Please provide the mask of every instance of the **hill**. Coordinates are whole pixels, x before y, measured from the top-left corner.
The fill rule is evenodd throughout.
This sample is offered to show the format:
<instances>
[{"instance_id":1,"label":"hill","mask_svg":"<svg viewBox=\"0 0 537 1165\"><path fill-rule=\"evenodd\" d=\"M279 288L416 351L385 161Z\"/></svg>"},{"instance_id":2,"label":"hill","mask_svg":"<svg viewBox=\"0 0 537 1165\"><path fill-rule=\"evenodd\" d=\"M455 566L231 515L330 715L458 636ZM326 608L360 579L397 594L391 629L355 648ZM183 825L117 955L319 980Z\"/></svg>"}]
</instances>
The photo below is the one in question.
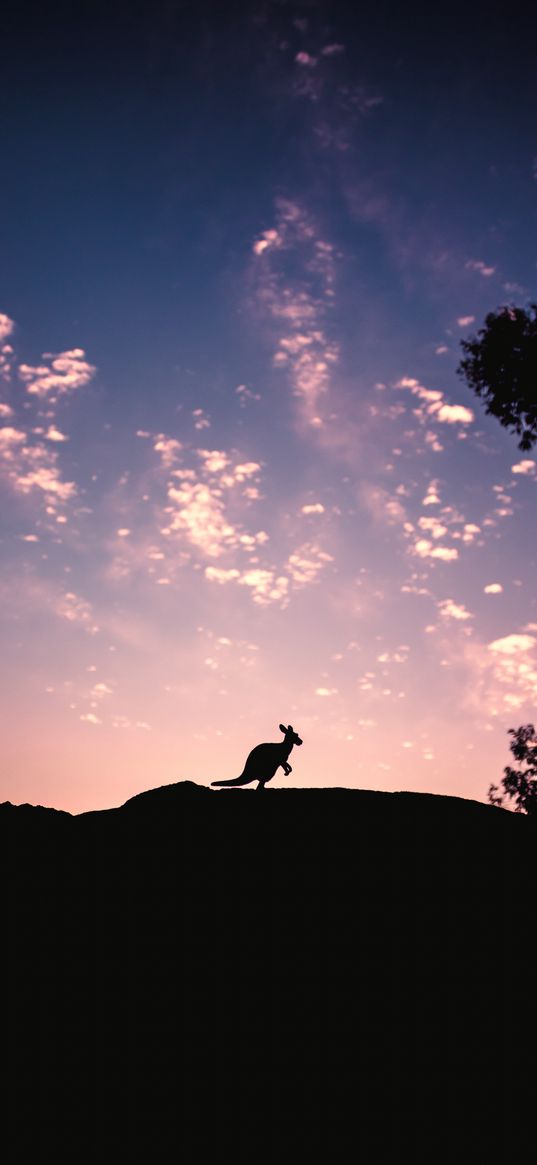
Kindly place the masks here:
<instances>
[{"instance_id":1,"label":"hill","mask_svg":"<svg viewBox=\"0 0 537 1165\"><path fill-rule=\"evenodd\" d=\"M10 1065L21 1110L18 1160L80 1156L81 1144L91 1160L296 1161L400 1160L406 1156L484 1157L505 1143L506 1160L515 1156L524 1131L524 1051L533 1047L532 981L532 934L536 895L536 832L532 820L478 803L440 796L333 789L214 790L183 782L137 795L120 808L76 815L30 806L0 805L0 841L3 857L9 982ZM497 1100L516 1096L516 1120Z\"/></svg>"}]
</instances>

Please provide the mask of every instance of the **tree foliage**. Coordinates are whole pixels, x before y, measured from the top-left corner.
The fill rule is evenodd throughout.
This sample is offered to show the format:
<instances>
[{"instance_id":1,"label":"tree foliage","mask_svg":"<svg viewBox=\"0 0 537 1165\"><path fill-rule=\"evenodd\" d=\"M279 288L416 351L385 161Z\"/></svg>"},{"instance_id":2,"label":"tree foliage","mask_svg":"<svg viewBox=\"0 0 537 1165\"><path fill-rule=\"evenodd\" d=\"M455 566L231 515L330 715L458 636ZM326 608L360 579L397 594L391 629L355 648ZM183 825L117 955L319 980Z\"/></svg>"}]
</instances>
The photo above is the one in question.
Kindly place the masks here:
<instances>
[{"instance_id":1,"label":"tree foliage","mask_svg":"<svg viewBox=\"0 0 537 1165\"><path fill-rule=\"evenodd\" d=\"M485 325L476 335L460 342L465 356L456 370L466 381L469 388L484 399L487 412L497 417L502 425L519 436L519 449L529 451L537 440L537 304L531 304L528 309L504 306L486 316Z\"/></svg>"},{"instance_id":2,"label":"tree foliage","mask_svg":"<svg viewBox=\"0 0 537 1165\"><path fill-rule=\"evenodd\" d=\"M510 749L519 767L505 766L501 784L505 795L515 801L515 812L524 812L529 815L537 814L537 736L533 723L514 729L510 729L509 733L513 738L510 744ZM499 786L491 785L488 792L488 799L491 804L502 806L504 802L504 796L499 794Z\"/></svg>"}]
</instances>

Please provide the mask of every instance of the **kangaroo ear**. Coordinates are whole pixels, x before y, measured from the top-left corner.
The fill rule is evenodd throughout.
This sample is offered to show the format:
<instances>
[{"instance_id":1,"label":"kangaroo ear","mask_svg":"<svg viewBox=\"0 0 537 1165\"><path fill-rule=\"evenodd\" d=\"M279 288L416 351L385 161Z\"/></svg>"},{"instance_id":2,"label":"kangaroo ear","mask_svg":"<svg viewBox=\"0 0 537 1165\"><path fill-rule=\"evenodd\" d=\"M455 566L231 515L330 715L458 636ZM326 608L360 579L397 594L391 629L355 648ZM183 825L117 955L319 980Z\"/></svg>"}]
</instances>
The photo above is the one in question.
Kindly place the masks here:
<instances>
[{"instance_id":1,"label":"kangaroo ear","mask_svg":"<svg viewBox=\"0 0 537 1165\"><path fill-rule=\"evenodd\" d=\"M280 724L279 726L279 730L283 733L285 734L288 730L283 724Z\"/></svg>"}]
</instances>

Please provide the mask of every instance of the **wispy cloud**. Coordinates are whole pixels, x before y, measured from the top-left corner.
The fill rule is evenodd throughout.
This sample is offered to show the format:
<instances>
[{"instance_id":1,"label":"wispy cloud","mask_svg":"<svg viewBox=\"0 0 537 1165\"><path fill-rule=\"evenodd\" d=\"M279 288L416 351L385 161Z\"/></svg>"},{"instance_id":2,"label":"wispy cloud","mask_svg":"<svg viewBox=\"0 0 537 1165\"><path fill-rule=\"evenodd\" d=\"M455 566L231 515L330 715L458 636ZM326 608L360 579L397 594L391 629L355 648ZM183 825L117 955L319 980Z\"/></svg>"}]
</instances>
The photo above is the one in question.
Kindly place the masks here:
<instances>
[{"instance_id":1,"label":"wispy cloud","mask_svg":"<svg viewBox=\"0 0 537 1165\"><path fill-rule=\"evenodd\" d=\"M300 205L287 199L276 199L276 226L266 229L253 244L255 259L259 266L255 275L257 304L264 316L271 319L275 345L273 356L274 366L287 372L294 396L298 399L302 419L311 425L323 424L319 412L322 400L329 390L333 370L339 359L339 345L327 334L328 319L335 293L334 286L338 254L334 245L321 237L311 218Z\"/></svg>"},{"instance_id":2,"label":"wispy cloud","mask_svg":"<svg viewBox=\"0 0 537 1165\"><path fill-rule=\"evenodd\" d=\"M466 269L479 273L483 278L491 278L495 273L495 267L488 265L481 260L468 260L465 265Z\"/></svg>"},{"instance_id":3,"label":"wispy cloud","mask_svg":"<svg viewBox=\"0 0 537 1165\"><path fill-rule=\"evenodd\" d=\"M85 358L84 349L75 348L55 355L44 353L42 358L48 362L37 366L20 363L17 374L25 384L27 393L53 403L61 396L72 392L88 384L95 375L96 369Z\"/></svg>"}]
</instances>

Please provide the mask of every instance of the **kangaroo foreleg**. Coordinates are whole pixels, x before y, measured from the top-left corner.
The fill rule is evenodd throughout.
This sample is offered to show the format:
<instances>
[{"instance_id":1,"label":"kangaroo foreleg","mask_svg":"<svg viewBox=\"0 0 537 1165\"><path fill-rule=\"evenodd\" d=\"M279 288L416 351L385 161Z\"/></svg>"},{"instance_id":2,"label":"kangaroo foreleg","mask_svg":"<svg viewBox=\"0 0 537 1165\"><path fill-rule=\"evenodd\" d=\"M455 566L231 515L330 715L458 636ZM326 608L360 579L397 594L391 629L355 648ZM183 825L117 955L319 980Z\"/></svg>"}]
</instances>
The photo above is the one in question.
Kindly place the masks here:
<instances>
[{"instance_id":1,"label":"kangaroo foreleg","mask_svg":"<svg viewBox=\"0 0 537 1165\"><path fill-rule=\"evenodd\" d=\"M292 771L292 766L286 762L283 762L282 766L281 766L284 770L286 776L290 774Z\"/></svg>"}]
</instances>

